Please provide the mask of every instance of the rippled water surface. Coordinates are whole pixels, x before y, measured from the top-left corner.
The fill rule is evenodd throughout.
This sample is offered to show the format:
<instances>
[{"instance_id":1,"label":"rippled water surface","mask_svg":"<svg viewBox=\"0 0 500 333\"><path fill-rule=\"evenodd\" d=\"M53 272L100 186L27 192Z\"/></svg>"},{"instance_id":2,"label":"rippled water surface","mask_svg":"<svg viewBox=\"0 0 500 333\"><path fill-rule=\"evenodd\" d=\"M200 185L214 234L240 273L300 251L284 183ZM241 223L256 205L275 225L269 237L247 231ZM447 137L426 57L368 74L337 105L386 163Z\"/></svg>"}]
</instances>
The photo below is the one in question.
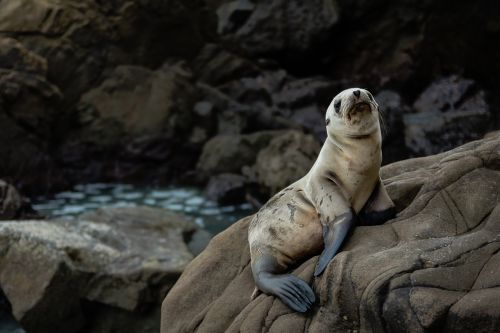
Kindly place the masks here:
<instances>
[{"instance_id":1,"label":"rippled water surface","mask_svg":"<svg viewBox=\"0 0 500 333\"><path fill-rule=\"evenodd\" d=\"M103 206L126 207L142 205L154 207L165 208L188 216L197 224L201 226L213 234L220 232L239 219L252 213L252 207L248 204L233 206L221 206L214 202L207 200L199 189L187 187L143 188L127 184L105 184L99 183L95 184L76 185L71 191L62 192L50 197L39 197L34 200L34 209L50 217L58 217L73 218L83 213Z\"/></svg>"}]
</instances>

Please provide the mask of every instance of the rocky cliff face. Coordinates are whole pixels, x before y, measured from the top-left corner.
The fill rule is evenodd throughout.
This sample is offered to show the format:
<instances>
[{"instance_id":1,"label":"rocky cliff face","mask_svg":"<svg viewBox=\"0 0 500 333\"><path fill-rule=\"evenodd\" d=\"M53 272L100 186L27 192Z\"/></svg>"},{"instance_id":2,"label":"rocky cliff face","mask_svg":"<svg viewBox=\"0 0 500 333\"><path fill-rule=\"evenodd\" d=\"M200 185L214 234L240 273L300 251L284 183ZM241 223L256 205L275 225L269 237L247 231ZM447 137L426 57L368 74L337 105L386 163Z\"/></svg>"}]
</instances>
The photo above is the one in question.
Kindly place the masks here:
<instances>
[{"instance_id":1,"label":"rocky cliff face","mask_svg":"<svg viewBox=\"0 0 500 333\"><path fill-rule=\"evenodd\" d=\"M0 178L9 180L29 192L38 192L87 181L167 182L173 180L205 183L218 172L199 177L196 167L208 141L220 135L253 135L265 130L298 130L320 142L324 137L323 112L334 94L344 88L355 85L367 87L380 98L382 110L386 112L387 132L384 156L386 163L411 156L440 152L481 136L497 124L498 99L496 78L500 72L494 64L500 55L495 45L500 33L497 22L498 5L482 1L474 3L459 1L450 6L432 1L345 1L341 0L289 1L212 0L166 1L114 1L4 0L0 5L0 142L9 143L0 145ZM243 175L248 183L260 182L242 169L261 169L254 158L241 167L233 165L231 173ZM260 189L272 193L272 185L262 180ZM272 139L268 135L269 140L259 145L265 149Z\"/></svg>"},{"instance_id":2,"label":"rocky cliff face","mask_svg":"<svg viewBox=\"0 0 500 333\"><path fill-rule=\"evenodd\" d=\"M213 239L205 251L191 262L164 301L162 309L162 332L333 332L497 332L500 328L500 277L498 267L500 256L500 138L497 134L487 139L470 143L442 154L398 162L382 168L382 178L399 211L397 217L380 226L357 227L342 249L319 278L312 277L317 257L311 258L294 269L292 273L311 284L317 296L317 302L309 313L301 314L292 311L274 297L263 294L251 300L254 284L251 274L247 230L251 217L243 219Z\"/></svg>"}]
</instances>

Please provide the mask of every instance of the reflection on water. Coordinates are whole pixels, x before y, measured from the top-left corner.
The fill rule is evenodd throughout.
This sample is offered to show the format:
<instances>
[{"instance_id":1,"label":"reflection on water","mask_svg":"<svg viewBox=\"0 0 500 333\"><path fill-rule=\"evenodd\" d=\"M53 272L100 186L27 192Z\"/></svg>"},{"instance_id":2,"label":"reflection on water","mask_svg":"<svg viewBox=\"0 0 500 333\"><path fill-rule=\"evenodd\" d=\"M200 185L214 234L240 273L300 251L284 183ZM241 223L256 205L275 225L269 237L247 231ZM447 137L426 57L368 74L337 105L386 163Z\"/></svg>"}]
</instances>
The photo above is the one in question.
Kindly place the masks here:
<instances>
[{"instance_id":1,"label":"reflection on water","mask_svg":"<svg viewBox=\"0 0 500 333\"><path fill-rule=\"evenodd\" d=\"M186 187L142 188L127 184L108 184L99 183L95 184L76 185L71 191L62 192L49 197L39 197L34 200L33 208L48 217L57 217L72 218L83 213L103 206L126 207L142 205L168 209L185 215L191 218L194 222L213 234L220 232L239 219L252 213L252 207L248 204L233 206L221 206L214 202L207 200L197 188Z\"/></svg>"}]
</instances>

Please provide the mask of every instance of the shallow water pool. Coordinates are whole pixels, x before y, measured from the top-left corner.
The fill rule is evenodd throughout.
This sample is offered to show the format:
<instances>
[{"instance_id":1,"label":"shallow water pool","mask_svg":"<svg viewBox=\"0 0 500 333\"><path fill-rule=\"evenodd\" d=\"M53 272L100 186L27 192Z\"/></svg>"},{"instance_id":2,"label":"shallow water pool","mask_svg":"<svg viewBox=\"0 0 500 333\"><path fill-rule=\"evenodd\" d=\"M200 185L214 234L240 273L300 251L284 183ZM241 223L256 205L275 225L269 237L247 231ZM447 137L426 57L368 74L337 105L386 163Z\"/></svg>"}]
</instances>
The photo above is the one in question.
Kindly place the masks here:
<instances>
[{"instance_id":1,"label":"shallow water pool","mask_svg":"<svg viewBox=\"0 0 500 333\"><path fill-rule=\"evenodd\" d=\"M55 217L74 218L81 214L104 206L123 207L131 207L140 205L163 208L185 215L190 218L197 224L213 234L217 234L239 219L253 213L251 205L247 204L223 206L208 200L203 196L201 190L193 187L139 187L128 184L116 184L96 183L75 186L72 190L58 193L49 197L45 196L36 197L33 201L33 208L48 217Z\"/></svg>"}]
</instances>

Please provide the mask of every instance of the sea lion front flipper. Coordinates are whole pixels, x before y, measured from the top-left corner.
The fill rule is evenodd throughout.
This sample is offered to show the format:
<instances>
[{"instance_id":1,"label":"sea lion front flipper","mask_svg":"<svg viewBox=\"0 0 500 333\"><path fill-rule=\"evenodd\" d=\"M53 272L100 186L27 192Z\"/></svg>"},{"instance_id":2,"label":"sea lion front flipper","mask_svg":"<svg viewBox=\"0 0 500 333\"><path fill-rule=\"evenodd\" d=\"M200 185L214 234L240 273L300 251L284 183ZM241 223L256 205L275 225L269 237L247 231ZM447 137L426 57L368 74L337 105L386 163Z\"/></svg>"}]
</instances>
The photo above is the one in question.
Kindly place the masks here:
<instances>
[{"instance_id":1,"label":"sea lion front flipper","mask_svg":"<svg viewBox=\"0 0 500 333\"><path fill-rule=\"evenodd\" d=\"M309 285L304 281L290 274L277 274L283 270L283 268L272 254L264 252L261 256L252 261L252 271L255 282L258 288L265 293L277 296L285 305L298 312L307 312L315 301L315 294Z\"/></svg>"},{"instance_id":2,"label":"sea lion front flipper","mask_svg":"<svg viewBox=\"0 0 500 333\"><path fill-rule=\"evenodd\" d=\"M396 213L395 205L389 196L385 187L380 179L376 186L366 203L362 210L358 214L360 221L362 225L376 225L381 224L395 217Z\"/></svg>"},{"instance_id":3,"label":"sea lion front flipper","mask_svg":"<svg viewBox=\"0 0 500 333\"><path fill-rule=\"evenodd\" d=\"M350 211L339 216L331 223L324 225L323 227L324 249L319 258L314 274L314 276L318 276L322 273L338 251L349 233L355 225L355 215L353 211Z\"/></svg>"}]
</instances>

